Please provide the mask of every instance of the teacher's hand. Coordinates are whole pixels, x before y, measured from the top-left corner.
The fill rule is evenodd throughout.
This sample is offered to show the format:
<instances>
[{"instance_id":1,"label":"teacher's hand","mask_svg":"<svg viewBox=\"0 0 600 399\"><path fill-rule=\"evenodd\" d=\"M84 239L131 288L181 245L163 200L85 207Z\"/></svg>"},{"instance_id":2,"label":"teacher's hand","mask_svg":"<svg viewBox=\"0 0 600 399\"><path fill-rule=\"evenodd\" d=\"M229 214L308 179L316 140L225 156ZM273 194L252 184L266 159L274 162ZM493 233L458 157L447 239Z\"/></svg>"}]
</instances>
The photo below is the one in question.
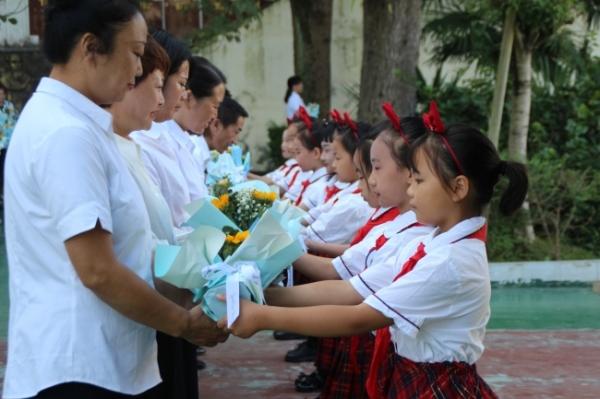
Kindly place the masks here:
<instances>
[{"instance_id":1,"label":"teacher's hand","mask_svg":"<svg viewBox=\"0 0 600 399\"><path fill-rule=\"evenodd\" d=\"M195 345L202 346L212 347L227 340L229 336L223 329L218 327L216 322L215 322L203 313L200 305L198 305L189 310L190 318L190 322L187 329L182 333L182 337Z\"/></svg>"}]
</instances>

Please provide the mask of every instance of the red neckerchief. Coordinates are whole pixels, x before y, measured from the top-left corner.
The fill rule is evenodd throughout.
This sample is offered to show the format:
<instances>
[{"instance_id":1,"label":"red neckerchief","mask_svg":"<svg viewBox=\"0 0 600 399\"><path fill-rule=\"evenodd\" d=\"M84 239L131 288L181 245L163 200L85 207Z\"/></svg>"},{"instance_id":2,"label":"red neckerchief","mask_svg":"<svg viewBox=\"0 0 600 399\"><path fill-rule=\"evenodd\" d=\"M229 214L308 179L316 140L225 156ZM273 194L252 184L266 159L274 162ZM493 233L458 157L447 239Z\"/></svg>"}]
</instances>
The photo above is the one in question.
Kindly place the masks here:
<instances>
[{"instance_id":1,"label":"red neckerchief","mask_svg":"<svg viewBox=\"0 0 600 399\"><path fill-rule=\"evenodd\" d=\"M289 184L288 185L288 189L292 187L294 184L297 178L300 173L301 169L299 167L298 169L293 176Z\"/></svg>"},{"instance_id":2,"label":"red neckerchief","mask_svg":"<svg viewBox=\"0 0 600 399\"><path fill-rule=\"evenodd\" d=\"M364 269L368 268L368 259L373 253L378 251L388 242L389 238L382 234L376 241L374 246L369 250L366 257L365 256ZM413 227L423 226L420 222L415 222L403 228L394 234L399 234Z\"/></svg>"},{"instance_id":3,"label":"red neckerchief","mask_svg":"<svg viewBox=\"0 0 600 399\"><path fill-rule=\"evenodd\" d=\"M295 164L289 165L289 169L284 173L284 177L287 177L291 172L297 168L299 168L299 166L296 162Z\"/></svg>"},{"instance_id":4,"label":"red neckerchief","mask_svg":"<svg viewBox=\"0 0 600 399\"><path fill-rule=\"evenodd\" d=\"M350 193L353 194L360 194L362 189L358 188L356 189L352 192ZM340 197L339 197L334 200L333 204L337 203L339 201Z\"/></svg>"},{"instance_id":5,"label":"red neckerchief","mask_svg":"<svg viewBox=\"0 0 600 399\"><path fill-rule=\"evenodd\" d=\"M350 244L350 246L356 245L363 240L374 227L378 226L393 220L398 216L400 212L398 208L394 207L387 210L380 215L373 219L373 215L375 215L379 210L378 208L364 226L362 226L357 232Z\"/></svg>"},{"instance_id":6,"label":"red neckerchief","mask_svg":"<svg viewBox=\"0 0 600 399\"><path fill-rule=\"evenodd\" d=\"M297 206L301 205L304 193L310 185L318 181L323 178L327 177L329 175L325 174L313 180L307 179L302 182L302 188L300 193L294 204Z\"/></svg>"},{"instance_id":7,"label":"red neckerchief","mask_svg":"<svg viewBox=\"0 0 600 399\"><path fill-rule=\"evenodd\" d=\"M373 355L366 385L367 392L370 399L381 399L385 398L384 393L378 390L377 376L380 367L385 358L386 354L391 342L391 335L389 326L377 330ZM425 247L421 241L416 252L405 262L400 271L396 276L393 281L395 281L413 270L419 261L426 256ZM485 242L487 237L487 225L484 225L475 232L452 242L455 243L464 239L477 239Z\"/></svg>"},{"instance_id":8,"label":"red neckerchief","mask_svg":"<svg viewBox=\"0 0 600 399\"><path fill-rule=\"evenodd\" d=\"M325 193L324 203L326 203L336 194L342 190L342 189L338 187L334 184L335 185L327 186L325 189Z\"/></svg>"}]
</instances>

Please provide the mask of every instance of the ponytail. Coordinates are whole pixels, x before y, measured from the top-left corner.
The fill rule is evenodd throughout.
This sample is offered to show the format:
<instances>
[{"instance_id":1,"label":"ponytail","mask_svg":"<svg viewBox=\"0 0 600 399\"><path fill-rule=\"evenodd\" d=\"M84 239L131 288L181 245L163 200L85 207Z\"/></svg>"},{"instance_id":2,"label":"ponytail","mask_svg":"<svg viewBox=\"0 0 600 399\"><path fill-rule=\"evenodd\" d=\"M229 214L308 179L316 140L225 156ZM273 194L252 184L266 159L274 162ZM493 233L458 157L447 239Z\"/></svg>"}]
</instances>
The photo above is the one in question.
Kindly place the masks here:
<instances>
[{"instance_id":1,"label":"ponytail","mask_svg":"<svg viewBox=\"0 0 600 399\"><path fill-rule=\"evenodd\" d=\"M290 96L291 96L292 90L289 86L286 91L286 93L284 99L284 103L288 104L287 103L287 102Z\"/></svg>"},{"instance_id":2,"label":"ponytail","mask_svg":"<svg viewBox=\"0 0 600 399\"><path fill-rule=\"evenodd\" d=\"M300 83L302 83L302 79L299 76L295 75L288 78L287 83L287 88L286 93L284 99L284 103L286 103L287 105L288 100L292 93L293 89L294 86Z\"/></svg>"},{"instance_id":3,"label":"ponytail","mask_svg":"<svg viewBox=\"0 0 600 399\"><path fill-rule=\"evenodd\" d=\"M520 163L509 161L500 161L499 170L499 175L508 177L509 185L502 195L499 207L501 213L507 216L512 214L521 207L526 197L528 190L528 180L526 168L522 163Z\"/></svg>"}]
</instances>

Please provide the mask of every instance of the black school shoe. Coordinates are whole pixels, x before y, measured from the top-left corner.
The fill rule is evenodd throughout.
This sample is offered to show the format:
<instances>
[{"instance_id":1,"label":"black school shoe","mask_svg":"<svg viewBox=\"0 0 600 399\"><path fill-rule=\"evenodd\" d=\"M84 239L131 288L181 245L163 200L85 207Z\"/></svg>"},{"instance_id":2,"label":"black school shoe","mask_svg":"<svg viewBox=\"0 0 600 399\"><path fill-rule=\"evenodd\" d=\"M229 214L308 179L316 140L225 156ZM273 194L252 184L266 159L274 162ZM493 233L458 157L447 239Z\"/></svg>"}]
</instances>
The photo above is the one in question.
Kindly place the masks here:
<instances>
[{"instance_id":1,"label":"black school shoe","mask_svg":"<svg viewBox=\"0 0 600 399\"><path fill-rule=\"evenodd\" d=\"M307 340L302 342L295 348L287 352L285 357L285 361L293 363L306 362L314 362L316 358L316 346L309 340Z\"/></svg>"},{"instance_id":2,"label":"black school shoe","mask_svg":"<svg viewBox=\"0 0 600 399\"><path fill-rule=\"evenodd\" d=\"M279 331L274 331L273 334L274 339L279 341L296 340L305 339L306 337L298 334Z\"/></svg>"},{"instance_id":3,"label":"black school shoe","mask_svg":"<svg viewBox=\"0 0 600 399\"><path fill-rule=\"evenodd\" d=\"M308 375L302 375L297 378L295 382L295 391L303 393L317 392L321 390L324 382L322 378L317 371L315 371Z\"/></svg>"}]
</instances>

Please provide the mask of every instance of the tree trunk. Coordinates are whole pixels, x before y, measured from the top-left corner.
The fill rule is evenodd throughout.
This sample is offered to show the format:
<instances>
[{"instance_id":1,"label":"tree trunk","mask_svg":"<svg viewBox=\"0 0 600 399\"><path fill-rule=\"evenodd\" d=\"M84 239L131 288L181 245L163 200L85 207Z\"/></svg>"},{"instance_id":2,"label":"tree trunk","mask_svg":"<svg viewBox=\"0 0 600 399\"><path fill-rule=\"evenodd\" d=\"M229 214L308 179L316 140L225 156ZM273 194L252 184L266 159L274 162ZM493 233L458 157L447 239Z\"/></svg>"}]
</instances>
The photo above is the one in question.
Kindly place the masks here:
<instances>
[{"instance_id":1,"label":"tree trunk","mask_svg":"<svg viewBox=\"0 0 600 399\"><path fill-rule=\"evenodd\" d=\"M330 108L331 94L331 73L330 50L332 26L332 14L333 0L290 0L292 16L294 43L294 59L295 73L302 77L304 85L304 101L319 103L321 116L327 114Z\"/></svg>"},{"instance_id":2,"label":"tree trunk","mask_svg":"<svg viewBox=\"0 0 600 399\"><path fill-rule=\"evenodd\" d=\"M421 12L421 0L364 0L363 41L363 52L358 119L369 121L381 120L383 116L381 109L382 102L389 101L393 103L400 116L414 113L416 104L416 71L418 59L421 30L420 20Z\"/></svg>"},{"instance_id":3,"label":"tree trunk","mask_svg":"<svg viewBox=\"0 0 600 399\"><path fill-rule=\"evenodd\" d=\"M498 148L499 138L503 111L505 99L506 89L510 67L511 54L513 46L516 17L515 9L509 8L506 12L504 24L500 55L497 68L495 86L490 115L488 130L488 136L494 145Z\"/></svg>"},{"instance_id":4,"label":"tree trunk","mask_svg":"<svg viewBox=\"0 0 600 399\"><path fill-rule=\"evenodd\" d=\"M516 32L517 37L514 44L515 58L515 80L511 111L511 119L508 144L508 159L527 164L527 144L532 92L531 84L532 72L532 58L533 52L532 48L525 43L524 39L518 30ZM531 242L535 240L535 233L533 228L528 198L523 205L526 219L525 234L528 241Z\"/></svg>"}]
</instances>

